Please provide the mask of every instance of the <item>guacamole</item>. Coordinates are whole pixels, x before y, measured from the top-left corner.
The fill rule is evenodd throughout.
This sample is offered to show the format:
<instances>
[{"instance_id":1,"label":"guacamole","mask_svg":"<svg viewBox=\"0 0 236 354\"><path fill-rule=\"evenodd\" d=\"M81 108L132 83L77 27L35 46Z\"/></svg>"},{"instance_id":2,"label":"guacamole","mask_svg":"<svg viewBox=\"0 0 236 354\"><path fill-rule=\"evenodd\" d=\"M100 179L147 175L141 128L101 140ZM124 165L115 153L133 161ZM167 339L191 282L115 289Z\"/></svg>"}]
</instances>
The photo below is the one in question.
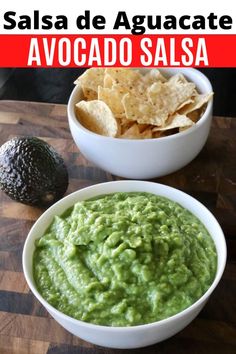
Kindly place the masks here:
<instances>
[{"instance_id":1,"label":"guacamole","mask_svg":"<svg viewBox=\"0 0 236 354\"><path fill-rule=\"evenodd\" d=\"M62 312L77 319L96 324L112 326L130 326L154 322L171 316L187 308L203 295L214 280L217 264L217 256L213 241L203 224L187 210L171 200L148 193L133 192L109 194L77 203L61 216L56 216L45 234L36 241L36 249L34 253L34 278L39 292L50 304Z\"/></svg>"}]
</instances>

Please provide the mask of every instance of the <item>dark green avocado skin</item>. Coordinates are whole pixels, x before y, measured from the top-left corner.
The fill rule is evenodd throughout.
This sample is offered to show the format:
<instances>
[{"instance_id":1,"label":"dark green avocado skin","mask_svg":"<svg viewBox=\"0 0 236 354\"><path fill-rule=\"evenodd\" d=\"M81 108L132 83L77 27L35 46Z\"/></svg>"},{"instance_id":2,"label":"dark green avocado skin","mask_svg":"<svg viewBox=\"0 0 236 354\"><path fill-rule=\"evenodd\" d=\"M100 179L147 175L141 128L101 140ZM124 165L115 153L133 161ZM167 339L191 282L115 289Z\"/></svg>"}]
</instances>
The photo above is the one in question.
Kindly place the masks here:
<instances>
[{"instance_id":1,"label":"dark green avocado skin","mask_svg":"<svg viewBox=\"0 0 236 354\"><path fill-rule=\"evenodd\" d=\"M0 188L11 198L19 202L30 205L41 207L46 207L52 204L63 196L68 186L68 173L63 160L59 154L48 144L42 140L35 137L17 137L8 141L0 147Z\"/></svg>"}]
</instances>

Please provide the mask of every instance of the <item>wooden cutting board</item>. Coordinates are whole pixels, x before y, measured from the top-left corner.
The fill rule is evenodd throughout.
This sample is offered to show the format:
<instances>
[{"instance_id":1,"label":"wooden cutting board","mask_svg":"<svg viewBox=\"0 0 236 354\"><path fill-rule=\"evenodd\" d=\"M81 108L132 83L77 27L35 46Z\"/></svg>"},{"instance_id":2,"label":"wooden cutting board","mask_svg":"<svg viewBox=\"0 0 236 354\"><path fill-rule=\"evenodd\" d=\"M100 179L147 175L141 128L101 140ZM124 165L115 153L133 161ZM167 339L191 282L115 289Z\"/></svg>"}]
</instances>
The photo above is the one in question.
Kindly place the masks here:
<instances>
[{"instance_id":1,"label":"wooden cutting board","mask_svg":"<svg viewBox=\"0 0 236 354\"><path fill-rule=\"evenodd\" d=\"M236 354L236 348L236 119L214 117L210 136L206 145L197 158L186 167L175 173L155 180L162 183L181 189L195 197L211 210L221 224L227 240L228 250L228 261L224 275L218 287L201 313L190 325L175 336L166 341L147 348L132 350L113 350L94 346L70 334L56 323L30 292L23 275L21 260L23 245L29 229L42 212L42 210L11 201L4 193L0 192L0 354L73 354L78 353L89 354L146 353L209 354L214 353ZM72 141L67 122L66 111L66 106L61 105L8 101L0 101L0 145L15 135L21 136L32 135L40 137L55 147L58 152L63 156L68 167L70 182L67 194L89 185L106 181L120 179L95 167L82 156Z\"/></svg>"}]
</instances>

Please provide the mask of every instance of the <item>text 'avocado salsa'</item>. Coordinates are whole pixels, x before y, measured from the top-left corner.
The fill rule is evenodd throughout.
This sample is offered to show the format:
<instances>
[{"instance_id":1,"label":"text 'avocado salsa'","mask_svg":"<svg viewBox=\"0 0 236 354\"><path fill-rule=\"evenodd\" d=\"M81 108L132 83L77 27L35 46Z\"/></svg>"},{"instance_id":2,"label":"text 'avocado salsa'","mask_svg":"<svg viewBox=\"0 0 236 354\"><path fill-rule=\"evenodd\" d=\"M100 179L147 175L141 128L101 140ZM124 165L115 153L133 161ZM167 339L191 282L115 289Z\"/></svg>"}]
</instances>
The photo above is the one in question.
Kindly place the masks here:
<instances>
[{"instance_id":1,"label":"text 'avocado salsa'","mask_svg":"<svg viewBox=\"0 0 236 354\"><path fill-rule=\"evenodd\" d=\"M34 277L37 287L43 298L60 311L77 319L96 324L112 326L130 326L154 322L171 316L187 308L203 295L213 282L216 273L217 257L213 240L202 223L192 214L178 204L166 198L143 192L131 192L129 193L117 193L105 195L77 203L60 217L56 216L45 234L36 241L36 249L34 255Z\"/></svg>"}]
</instances>

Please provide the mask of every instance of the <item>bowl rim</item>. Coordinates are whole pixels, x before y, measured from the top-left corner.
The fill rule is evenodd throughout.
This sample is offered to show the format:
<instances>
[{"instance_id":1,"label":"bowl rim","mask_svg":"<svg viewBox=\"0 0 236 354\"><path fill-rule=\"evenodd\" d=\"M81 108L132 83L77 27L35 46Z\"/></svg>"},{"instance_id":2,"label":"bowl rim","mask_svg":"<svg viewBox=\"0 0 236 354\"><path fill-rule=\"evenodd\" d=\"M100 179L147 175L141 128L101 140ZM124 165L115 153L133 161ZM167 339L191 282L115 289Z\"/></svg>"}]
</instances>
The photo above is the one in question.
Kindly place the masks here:
<instances>
[{"instance_id":1,"label":"bowl rim","mask_svg":"<svg viewBox=\"0 0 236 354\"><path fill-rule=\"evenodd\" d=\"M192 133L201 127L204 123L211 115L213 104L213 97L208 101L207 106L203 114L197 122L192 126L186 130L176 133L172 135L149 139L130 139L126 138L124 139L105 136L95 133L84 127L79 121L76 116L75 111L75 107L74 98L78 92L81 88L79 84L77 84L72 91L68 101L67 107L67 111L68 121L73 121L77 128L81 130L85 133L92 136L96 139L105 139L108 141L123 143L125 144L128 141L133 144L141 143L141 144L149 142L150 143L157 141L165 141L171 139L176 139L181 138L188 135ZM201 79L208 88L209 92L213 92L213 89L211 83L207 77L203 73L198 70L194 68L156 68L161 71L159 72L171 70L182 73L186 73L190 72L192 75L197 76ZM147 68L141 67L136 69L143 70L141 69L150 70L154 68Z\"/></svg>"},{"instance_id":2,"label":"bowl rim","mask_svg":"<svg viewBox=\"0 0 236 354\"><path fill-rule=\"evenodd\" d=\"M195 308L197 308L207 300L218 284L223 274L225 268L227 256L227 251L225 237L220 225L212 213L201 203L196 199L184 192L180 190L163 184L152 182L137 180L122 180L120 181L114 181L101 183L89 186L78 190L66 196L54 204L41 215L33 225L26 238L24 245L22 256L22 261L24 276L31 291L43 306L52 314L54 314L60 318L71 322L76 325L80 325L87 328L104 330L113 332L141 330L145 328L151 328L165 324L178 319L189 313ZM165 319L149 323L132 326L110 326L94 324L73 318L58 310L47 302L38 291L35 284L30 280L30 272L27 266L28 253L32 253L33 257L33 251L29 249L29 245L31 238L35 239L39 238L34 235L36 227L43 221L45 217L51 214L53 215L53 211L58 205L62 204L78 195L78 201L80 200L79 195L84 192L90 189L94 189L108 185L126 184L127 182L134 185L141 183L145 185L156 185L166 191L168 190L178 194L178 195L188 199L197 206L203 209L205 214L207 214L209 220L216 225L223 246L221 250L220 256L222 263L220 269L217 265L216 275L212 283L206 292L194 303L182 311ZM94 196L102 194L94 193ZM219 254L217 250L217 256L219 259ZM110 194L106 192L106 190L103 194ZM68 207L61 212L62 214ZM110 193L116 193L114 190ZM181 202L175 201L179 203L181 206ZM154 192L152 193L158 195Z\"/></svg>"}]
</instances>

